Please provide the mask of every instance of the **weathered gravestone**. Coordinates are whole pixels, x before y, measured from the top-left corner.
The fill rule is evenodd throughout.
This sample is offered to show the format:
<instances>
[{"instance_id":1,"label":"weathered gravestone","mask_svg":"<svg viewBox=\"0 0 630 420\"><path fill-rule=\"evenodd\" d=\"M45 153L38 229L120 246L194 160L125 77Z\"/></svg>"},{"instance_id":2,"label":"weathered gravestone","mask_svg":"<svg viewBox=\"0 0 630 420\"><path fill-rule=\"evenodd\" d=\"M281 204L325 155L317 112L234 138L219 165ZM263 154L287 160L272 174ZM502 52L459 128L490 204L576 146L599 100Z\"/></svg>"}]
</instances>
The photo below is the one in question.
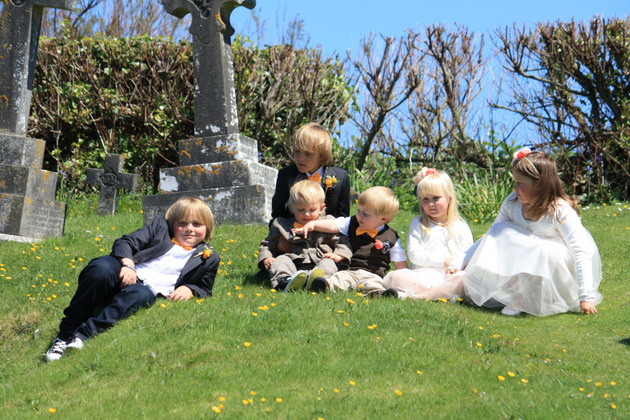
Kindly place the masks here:
<instances>
[{"instance_id":1,"label":"weathered gravestone","mask_svg":"<svg viewBox=\"0 0 630 420\"><path fill-rule=\"evenodd\" d=\"M255 6L255 0L159 0L167 12L182 19L187 13L192 13L192 23L189 31L193 37L193 56L195 84L194 99L195 139L179 140L179 151L180 167L160 170L160 190L162 194L144 197L143 204L145 224L164 213L171 204L182 196L196 196L208 201L217 222L248 223L267 223L271 215L271 205L277 170L258 163L257 141L238 133L237 101L234 86L231 44L230 38L234 31L229 22L230 15L235 8L242 5L250 9Z\"/></svg>"},{"instance_id":2,"label":"weathered gravestone","mask_svg":"<svg viewBox=\"0 0 630 420\"><path fill-rule=\"evenodd\" d=\"M3 0L2 9L0 13L0 239L20 241L35 241L47 236L62 236L65 218L65 204L54 201L56 191L57 173L41 170L46 142L26 137L31 100L41 20L44 7L67 9L76 9L78 0Z\"/></svg>"},{"instance_id":3,"label":"weathered gravestone","mask_svg":"<svg viewBox=\"0 0 630 420\"><path fill-rule=\"evenodd\" d=\"M125 189L133 191L137 188L138 174L123 173L124 163L124 156L116 154L107 154L106 156L103 170L95 169L91 168L87 169L86 179L86 183L100 186L100 198L98 206L98 216L115 215L117 204L117 193L118 189Z\"/></svg>"}]
</instances>

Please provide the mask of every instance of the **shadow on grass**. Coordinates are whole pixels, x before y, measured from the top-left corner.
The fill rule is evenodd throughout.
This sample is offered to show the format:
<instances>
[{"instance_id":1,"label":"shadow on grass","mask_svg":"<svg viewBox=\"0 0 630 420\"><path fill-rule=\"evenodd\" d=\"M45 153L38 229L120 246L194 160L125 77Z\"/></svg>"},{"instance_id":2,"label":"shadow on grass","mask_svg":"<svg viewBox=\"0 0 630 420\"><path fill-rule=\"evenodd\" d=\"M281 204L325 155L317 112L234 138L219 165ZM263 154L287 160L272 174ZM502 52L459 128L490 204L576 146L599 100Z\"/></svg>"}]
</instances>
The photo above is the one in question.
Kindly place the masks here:
<instances>
[{"instance_id":1,"label":"shadow on grass","mask_svg":"<svg viewBox=\"0 0 630 420\"><path fill-rule=\"evenodd\" d=\"M264 271L257 271L259 272L249 274L245 277L243 281L243 285L255 285L268 288L270 284L268 272Z\"/></svg>"},{"instance_id":2,"label":"shadow on grass","mask_svg":"<svg viewBox=\"0 0 630 420\"><path fill-rule=\"evenodd\" d=\"M623 339L619 341L622 345L623 344L627 346L630 346L630 338L625 338L627 339Z\"/></svg>"}]
</instances>

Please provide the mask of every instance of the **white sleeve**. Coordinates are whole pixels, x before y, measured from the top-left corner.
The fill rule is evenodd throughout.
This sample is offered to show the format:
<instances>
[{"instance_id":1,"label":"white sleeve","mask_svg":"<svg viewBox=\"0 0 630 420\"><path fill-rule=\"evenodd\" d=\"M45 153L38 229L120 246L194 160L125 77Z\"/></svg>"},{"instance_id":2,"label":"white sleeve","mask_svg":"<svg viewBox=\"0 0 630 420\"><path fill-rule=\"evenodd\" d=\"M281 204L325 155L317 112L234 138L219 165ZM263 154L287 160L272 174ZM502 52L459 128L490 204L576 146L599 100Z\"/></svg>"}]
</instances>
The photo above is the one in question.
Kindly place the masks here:
<instances>
[{"instance_id":1,"label":"white sleeve","mask_svg":"<svg viewBox=\"0 0 630 420\"><path fill-rule=\"evenodd\" d=\"M580 301L592 301L595 299L596 283L598 284L601 278L600 274L596 280L597 273L601 273L601 265L597 247L589 232L584 228L578 215L568 204L561 204L555 215L557 228L563 240L567 246L573 259L578 282L578 292Z\"/></svg>"},{"instance_id":2,"label":"white sleeve","mask_svg":"<svg viewBox=\"0 0 630 420\"><path fill-rule=\"evenodd\" d=\"M466 252L473 244L473 238L472 233L468 225L464 222L456 222L454 234L452 240L450 240L454 242L453 246L451 250L455 258L451 264L461 269L463 265L464 257Z\"/></svg>"},{"instance_id":3,"label":"white sleeve","mask_svg":"<svg viewBox=\"0 0 630 420\"><path fill-rule=\"evenodd\" d=\"M406 262L407 260L405 250L402 246L400 239L398 239L395 245L390 250L390 260L393 262Z\"/></svg>"},{"instance_id":4,"label":"white sleeve","mask_svg":"<svg viewBox=\"0 0 630 420\"><path fill-rule=\"evenodd\" d=\"M335 222L340 232L341 233L347 236L348 236L348 231L351 217L339 217L335 219Z\"/></svg>"}]
</instances>

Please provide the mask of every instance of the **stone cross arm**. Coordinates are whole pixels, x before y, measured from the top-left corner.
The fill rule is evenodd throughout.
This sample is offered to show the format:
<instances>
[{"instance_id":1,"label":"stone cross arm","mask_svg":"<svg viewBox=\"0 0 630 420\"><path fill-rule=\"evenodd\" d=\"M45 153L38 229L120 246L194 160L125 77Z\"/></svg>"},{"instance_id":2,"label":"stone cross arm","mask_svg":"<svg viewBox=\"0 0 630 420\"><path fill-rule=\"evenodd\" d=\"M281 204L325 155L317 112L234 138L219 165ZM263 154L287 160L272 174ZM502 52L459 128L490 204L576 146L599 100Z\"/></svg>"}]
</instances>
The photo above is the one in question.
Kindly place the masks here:
<instances>
[{"instance_id":1,"label":"stone cross arm","mask_svg":"<svg viewBox=\"0 0 630 420\"><path fill-rule=\"evenodd\" d=\"M192 23L189 31L193 36L197 36L203 43L208 43L216 31L218 31L230 36L234 34L234 29L230 23L230 16L232 12L236 7L243 6L249 9L253 9L256 4L256 0L158 0L169 14L182 18L190 12L192 15Z\"/></svg>"}]
</instances>

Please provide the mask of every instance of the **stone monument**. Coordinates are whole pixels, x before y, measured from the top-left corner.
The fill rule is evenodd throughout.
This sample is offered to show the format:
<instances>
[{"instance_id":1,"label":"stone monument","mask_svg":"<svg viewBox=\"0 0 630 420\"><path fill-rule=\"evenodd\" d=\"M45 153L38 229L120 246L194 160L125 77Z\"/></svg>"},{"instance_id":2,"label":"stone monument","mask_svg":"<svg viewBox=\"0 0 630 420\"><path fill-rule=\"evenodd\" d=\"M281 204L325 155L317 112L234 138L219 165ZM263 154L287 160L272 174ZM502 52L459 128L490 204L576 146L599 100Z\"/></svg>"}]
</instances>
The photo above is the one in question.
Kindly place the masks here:
<instances>
[{"instance_id":1,"label":"stone monument","mask_svg":"<svg viewBox=\"0 0 630 420\"><path fill-rule=\"evenodd\" d=\"M65 204L55 201L57 173L41 170L46 142L26 137L31 100L41 20L44 7L67 9L76 9L78 0L3 0L3 5L0 15L0 239L32 242L47 236L63 236L65 217Z\"/></svg>"},{"instance_id":2,"label":"stone monument","mask_svg":"<svg viewBox=\"0 0 630 420\"><path fill-rule=\"evenodd\" d=\"M123 173L124 161L124 156L117 154L106 154L104 169L102 170L91 168L87 169L86 179L86 183L100 186L100 198L98 206L98 216L115 215L117 206L117 193L118 189L124 189L133 191L137 188L138 174Z\"/></svg>"},{"instance_id":3,"label":"stone monument","mask_svg":"<svg viewBox=\"0 0 630 420\"><path fill-rule=\"evenodd\" d=\"M277 170L258 163L257 142L239 133L230 36L234 33L229 20L232 10L241 5L251 9L255 6L255 0L159 0L167 12L179 18L192 13L192 23L189 31L193 37L193 57L195 82L194 99L195 139L179 140L179 167L160 170L160 194L143 197L144 223L148 223L158 216L163 216L168 207L181 196L197 196L208 202L217 222L266 224L271 217L271 199L273 195Z\"/></svg>"}]
</instances>

